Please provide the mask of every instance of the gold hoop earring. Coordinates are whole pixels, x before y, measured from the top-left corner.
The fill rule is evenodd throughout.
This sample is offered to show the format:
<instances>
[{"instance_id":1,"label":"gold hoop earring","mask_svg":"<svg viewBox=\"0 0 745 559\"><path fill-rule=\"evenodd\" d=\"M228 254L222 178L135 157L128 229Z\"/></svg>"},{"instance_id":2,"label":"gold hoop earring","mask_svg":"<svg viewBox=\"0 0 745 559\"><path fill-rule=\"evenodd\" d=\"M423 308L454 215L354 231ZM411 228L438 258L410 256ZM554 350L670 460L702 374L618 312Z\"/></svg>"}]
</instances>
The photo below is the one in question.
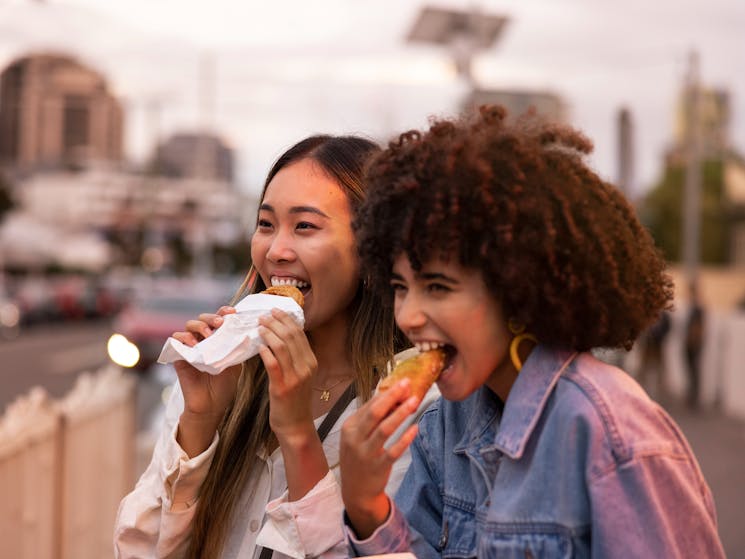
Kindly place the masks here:
<instances>
[{"instance_id":1,"label":"gold hoop earring","mask_svg":"<svg viewBox=\"0 0 745 559\"><path fill-rule=\"evenodd\" d=\"M509 351L511 361L515 369L519 372L522 368L523 364L520 359L518 351L520 343L525 340L529 340L537 344L537 338L532 334L525 332L525 325L512 318L508 319L508 328L511 333L515 335L510 344Z\"/></svg>"}]
</instances>

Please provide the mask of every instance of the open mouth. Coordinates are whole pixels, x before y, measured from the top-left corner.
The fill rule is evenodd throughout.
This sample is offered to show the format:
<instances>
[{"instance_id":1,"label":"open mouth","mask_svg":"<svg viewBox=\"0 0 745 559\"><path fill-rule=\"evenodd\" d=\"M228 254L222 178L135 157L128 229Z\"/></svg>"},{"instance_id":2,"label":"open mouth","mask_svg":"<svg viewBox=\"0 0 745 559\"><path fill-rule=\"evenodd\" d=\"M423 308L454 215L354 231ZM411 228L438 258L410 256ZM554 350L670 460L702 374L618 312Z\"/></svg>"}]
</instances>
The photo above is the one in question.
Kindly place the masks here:
<instances>
[{"instance_id":1,"label":"open mouth","mask_svg":"<svg viewBox=\"0 0 745 559\"><path fill-rule=\"evenodd\" d=\"M447 370L453 362L457 352L456 348L452 345L440 342L426 341L415 343L415 346L420 353L435 349L441 349L445 354L445 360L442 369L443 372Z\"/></svg>"},{"instance_id":2,"label":"open mouth","mask_svg":"<svg viewBox=\"0 0 745 559\"><path fill-rule=\"evenodd\" d=\"M302 292L304 296L310 291L311 287L309 282L292 277L284 277L272 276L270 279L272 286L277 286L288 285L293 286L297 288Z\"/></svg>"}]
</instances>

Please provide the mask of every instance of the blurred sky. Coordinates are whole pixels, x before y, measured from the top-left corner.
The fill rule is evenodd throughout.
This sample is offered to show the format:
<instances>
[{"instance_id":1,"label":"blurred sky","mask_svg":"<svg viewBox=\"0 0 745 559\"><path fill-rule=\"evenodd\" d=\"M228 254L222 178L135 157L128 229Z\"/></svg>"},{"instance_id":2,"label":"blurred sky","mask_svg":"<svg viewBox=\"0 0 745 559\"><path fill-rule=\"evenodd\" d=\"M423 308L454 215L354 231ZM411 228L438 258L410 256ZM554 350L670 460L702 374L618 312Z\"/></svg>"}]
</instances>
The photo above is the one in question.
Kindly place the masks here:
<instances>
[{"instance_id":1,"label":"blurred sky","mask_svg":"<svg viewBox=\"0 0 745 559\"><path fill-rule=\"evenodd\" d=\"M102 71L127 108L126 143L128 157L140 161L153 146L155 136L209 125L222 134L237 151L239 182L244 189L255 193L273 159L292 142L313 132L357 132L385 141L393 131L425 126L430 115L453 115L466 87L456 79L446 51L435 46L406 44L404 39L424 3L418 0L139 0L0 0L0 68L29 50L61 49ZM733 116L730 137L735 148L745 152L745 0L512 0L469 2L454 0L433 5L465 9L475 5L485 12L509 16L510 21L499 43L475 58L475 76L486 87L547 89L561 95L569 106L571 122L585 131L597 145L591 162L606 179L616 179L616 112L624 104L633 111L636 151L635 193L643 192L661 173L661 154L672 136L675 102L687 69L688 54L693 47L699 51L704 84L729 89Z\"/></svg>"}]
</instances>

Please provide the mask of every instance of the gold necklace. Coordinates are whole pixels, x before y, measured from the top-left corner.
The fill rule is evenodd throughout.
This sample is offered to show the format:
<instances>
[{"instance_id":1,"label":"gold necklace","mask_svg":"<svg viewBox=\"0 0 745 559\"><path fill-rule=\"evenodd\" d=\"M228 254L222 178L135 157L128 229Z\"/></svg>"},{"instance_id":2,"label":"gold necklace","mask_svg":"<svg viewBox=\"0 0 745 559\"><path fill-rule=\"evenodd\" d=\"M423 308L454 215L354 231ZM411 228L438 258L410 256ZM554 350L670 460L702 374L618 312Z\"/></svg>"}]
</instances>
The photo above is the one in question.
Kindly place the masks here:
<instances>
[{"instance_id":1,"label":"gold necklace","mask_svg":"<svg viewBox=\"0 0 745 559\"><path fill-rule=\"evenodd\" d=\"M326 388L311 387L315 390L321 392L320 400L325 402L329 401L331 394L331 390L340 384L349 379L346 377L341 379L332 385Z\"/></svg>"}]
</instances>

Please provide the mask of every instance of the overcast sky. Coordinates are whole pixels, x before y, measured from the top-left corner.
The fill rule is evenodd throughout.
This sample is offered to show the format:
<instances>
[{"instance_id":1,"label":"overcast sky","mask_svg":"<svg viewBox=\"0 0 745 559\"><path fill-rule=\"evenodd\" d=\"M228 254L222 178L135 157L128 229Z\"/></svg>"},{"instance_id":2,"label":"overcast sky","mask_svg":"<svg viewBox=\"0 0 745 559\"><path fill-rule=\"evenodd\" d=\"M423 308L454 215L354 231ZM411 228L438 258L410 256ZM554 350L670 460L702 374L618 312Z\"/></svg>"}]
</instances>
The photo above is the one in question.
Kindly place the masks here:
<instances>
[{"instance_id":1,"label":"overcast sky","mask_svg":"<svg viewBox=\"0 0 745 559\"><path fill-rule=\"evenodd\" d=\"M407 44L404 39L424 2L413 0L77 0L0 0L0 67L31 50L60 49L105 73L114 93L124 101L127 112L126 133L127 156L141 161L158 136L208 125L222 135L236 150L240 187L255 193L273 159L287 146L311 132L360 133L385 141L395 132L426 125L429 115L453 115L466 88L456 76L446 51L433 46ZM745 0L513 0L470 2L456 0L432 4L462 9L477 5L484 12L510 17L505 33L495 45L475 58L475 77L485 87L551 90L568 103L570 121L592 138L597 148L591 161L603 177L616 179L616 113L622 105L631 108L635 126L635 192L642 191L660 175L662 153L672 137L675 102L686 72L689 51L699 50L703 83L730 91L732 122L729 135L735 148L745 152Z\"/></svg>"}]
</instances>

